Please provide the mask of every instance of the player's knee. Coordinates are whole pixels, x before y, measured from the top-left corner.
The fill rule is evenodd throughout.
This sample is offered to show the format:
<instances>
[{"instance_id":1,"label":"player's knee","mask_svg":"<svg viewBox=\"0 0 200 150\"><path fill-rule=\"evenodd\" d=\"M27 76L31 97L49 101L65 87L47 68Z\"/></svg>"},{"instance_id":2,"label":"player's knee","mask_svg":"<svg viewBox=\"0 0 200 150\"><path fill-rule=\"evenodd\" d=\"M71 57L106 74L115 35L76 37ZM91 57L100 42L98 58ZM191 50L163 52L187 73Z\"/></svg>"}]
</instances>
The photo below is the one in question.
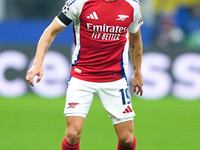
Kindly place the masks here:
<instances>
[{"instance_id":1,"label":"player's knee","mask_svg":"<svg viewBox=\"0 0 200 150\"><path fill-rule=\"evenodd\" d=\"M123 137L119 138L119 142L123 145L129 147L132 145L134 138L135 137L131 134L132 135L121 136Z\"/></svg>"},{"instance_id":2,"label":"player's knee","mask_svg":"<svg viewBox=\"0 0 200 150\"><path fill-rule=\"evenodd\" d=\"M66 138L68 143L74 145L78 143L80 141L81 137L81 133L75 130L67 130L66 134Z\"/></svg>"}]
</instances>

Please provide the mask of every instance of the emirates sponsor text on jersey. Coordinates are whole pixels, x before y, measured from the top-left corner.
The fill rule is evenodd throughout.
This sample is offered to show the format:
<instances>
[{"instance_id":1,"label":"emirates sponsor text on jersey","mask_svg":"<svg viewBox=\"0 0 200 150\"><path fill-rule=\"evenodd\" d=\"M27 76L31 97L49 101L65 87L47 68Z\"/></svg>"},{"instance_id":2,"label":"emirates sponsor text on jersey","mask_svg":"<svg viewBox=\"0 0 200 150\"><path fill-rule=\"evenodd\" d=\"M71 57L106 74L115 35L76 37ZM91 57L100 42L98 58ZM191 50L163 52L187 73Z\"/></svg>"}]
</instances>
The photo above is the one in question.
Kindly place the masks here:
<instances>
[{"instance_id":1,"label":"emirates sponsor text on jersey","mask_svg":"<svg viewBox=\"0 0 200 150\"><path fill-rule=\"evenodd\" d=\"M127 27L114 26L110 26L105 24L101 25L94 25L91 23L87 23L87 29L94 32L92 33L91 38L103 40L119 40L120 36L120 34L122 34L126 32L127 28Z\"/></svg>"}]
</instances>

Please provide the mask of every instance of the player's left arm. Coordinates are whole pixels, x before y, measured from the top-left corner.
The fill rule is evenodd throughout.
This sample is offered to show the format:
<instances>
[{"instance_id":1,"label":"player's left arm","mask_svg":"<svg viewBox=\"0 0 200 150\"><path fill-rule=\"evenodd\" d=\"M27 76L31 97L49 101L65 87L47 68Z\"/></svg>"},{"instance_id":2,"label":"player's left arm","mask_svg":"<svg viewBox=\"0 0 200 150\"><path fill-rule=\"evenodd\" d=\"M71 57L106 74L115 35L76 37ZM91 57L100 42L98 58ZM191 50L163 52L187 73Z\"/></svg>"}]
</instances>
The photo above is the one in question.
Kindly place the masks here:
<instances>
[{"instance_id":1,"label":"player's left arm","mask_svg":"<svg viewBox=\"0 0 200 150\"><path fill-rule=\"evenodd\" d=\"M141 72L141 67L143 51L142 37L141 36L140 27L139 30L135 33L130 33L129 31L129 52L131 59L134 70L134 73L132 77L132 83L133 91L137 96L140 92L140 96L142 96L143 92L142 85L143 87L143 78Z\"/></svg>"}]
</instances>

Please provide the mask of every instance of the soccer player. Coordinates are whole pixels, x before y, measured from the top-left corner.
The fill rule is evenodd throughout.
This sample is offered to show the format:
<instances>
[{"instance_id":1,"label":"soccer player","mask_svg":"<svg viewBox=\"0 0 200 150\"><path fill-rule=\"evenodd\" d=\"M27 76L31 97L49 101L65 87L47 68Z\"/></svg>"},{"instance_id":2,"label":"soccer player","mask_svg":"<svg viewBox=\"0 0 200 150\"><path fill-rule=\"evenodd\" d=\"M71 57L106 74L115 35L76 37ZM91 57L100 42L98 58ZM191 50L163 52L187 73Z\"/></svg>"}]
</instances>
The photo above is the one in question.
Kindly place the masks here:
<instances>
[{"instance_id":1,"label":"soccer player","mask_svg":"<svg viewBox=\"0 0 200 150\"><path fill-rule=\"evenodd\" d=\"M41 80L43 73L43 67L42 67L45 54L56 36L72 22L74 23L75 45L76 43L75 51L72 57L72 62L70 75L66 97L66 104L64 112L66 119L66 136L63 140L62 145L62 150L80 150L80 141L83 124L92 102L95 92L99 96L104 107L112 120L119 141L117 145L117 150L136 150L136 139L133 133L133 118L135 114L132 108L130 93L126 78L126 71L128 60L128 49L126 43L129 42L129 51L134 70L132 81L133 92L142 96L143 92L142 86L143 84L143 79L141 73L141 64L143 49L140 30L140 27L143 23L142 16L140 10L140 4L138 0L68 0L62 10L45 30L38 43L34 64L27 73L26 78L27 82L33 87L33 78L38 75L37 83Z\"/></svg>"}]
</instances>

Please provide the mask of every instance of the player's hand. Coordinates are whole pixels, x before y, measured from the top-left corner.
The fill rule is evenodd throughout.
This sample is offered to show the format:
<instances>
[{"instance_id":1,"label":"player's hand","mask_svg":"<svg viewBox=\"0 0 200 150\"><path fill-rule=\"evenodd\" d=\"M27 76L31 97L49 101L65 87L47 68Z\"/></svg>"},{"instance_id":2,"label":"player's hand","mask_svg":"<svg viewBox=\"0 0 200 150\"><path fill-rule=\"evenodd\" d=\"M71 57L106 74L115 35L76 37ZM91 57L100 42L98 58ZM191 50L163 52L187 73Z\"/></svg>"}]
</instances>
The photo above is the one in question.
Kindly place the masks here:
<instances>
[{"instance_id":1,"label":"player's hand","mask_svg":"<svg viewBox=\"0 0 200 150\"><path fill-rule=\"evenodd\" d=\"M132 77L132 85L133 91L137 96L140 92L140 96L142 96L143 92L142 85L143 87L143 78L141 74L134 74Z\"/></svg>"},{"instance_id":2,"label":"player's hand","mask_svg":"<svg viewBox=\"0 0 200 150\"><path fill-rule=\"evenodd\" d=\"M36 83L39 83L40 82L43 75L43 69L44 68L40 67L33 65L28 71L26 75L26 81L32 86L34 86L33 82L33 78L36 76L38 76L37 81L36 79Z\"/></svg>"}]
</instances>

